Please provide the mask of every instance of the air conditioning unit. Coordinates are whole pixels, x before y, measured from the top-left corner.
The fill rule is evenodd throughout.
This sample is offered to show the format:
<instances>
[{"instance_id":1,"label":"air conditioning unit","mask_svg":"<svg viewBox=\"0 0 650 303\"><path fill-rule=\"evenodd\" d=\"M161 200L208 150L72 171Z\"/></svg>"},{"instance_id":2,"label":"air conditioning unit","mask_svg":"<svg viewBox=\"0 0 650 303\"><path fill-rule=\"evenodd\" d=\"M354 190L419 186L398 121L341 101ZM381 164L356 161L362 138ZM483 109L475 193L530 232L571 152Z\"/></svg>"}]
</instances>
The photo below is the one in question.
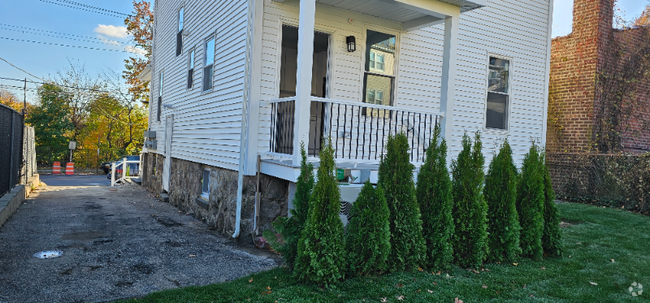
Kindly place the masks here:
<instances>
[{"instance_id":1,"label":"air conditioning unit","mask_svg":"<svg viewBox=\"0 0 650 303\"><path fill-rule=\"evenodd\" d=\"M148 140L150 141L145 141L145 147L149 149L156 150L157 148L157 140Z\"/></svg>"},{"instance_id":2,"label":"air conditioning unit","mask_svg":"<svg viewBox=\"0 0 650 303\"><path fill-rule=\"evenodd\" d=\"M156 138L156 131L152 131L149 130L145 131L144 132L144 138Z\"/></svg>"}]
</instances>

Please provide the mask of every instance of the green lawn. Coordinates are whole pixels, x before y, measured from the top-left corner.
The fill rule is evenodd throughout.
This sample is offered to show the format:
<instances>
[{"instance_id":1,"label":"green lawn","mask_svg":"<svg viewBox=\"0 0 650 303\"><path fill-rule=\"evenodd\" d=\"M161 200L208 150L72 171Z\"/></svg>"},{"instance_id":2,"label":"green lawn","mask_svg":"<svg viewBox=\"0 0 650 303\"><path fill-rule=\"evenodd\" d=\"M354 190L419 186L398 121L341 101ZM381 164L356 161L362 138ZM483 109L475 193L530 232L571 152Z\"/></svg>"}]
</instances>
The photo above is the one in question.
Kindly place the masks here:
<instances>
[{"instance_id":1,"label":"green lawn","mask_svg":"<svg viewBox=\"0 0 650 303\"><path fill-rule=\"evenodd\" d=\"M349 279L329 289L322 289L316 286L296 283L285 269L278 268L230 282L202 287L193 287L159 292L126 302L336 302L381 302L384 297L387 302L401 302L397 297L402 296L403 302L453 302L456 297L466 302L509 302L517 301L540 302L639 302L650 301L650 218L616 209L600 208L588 205L566 203L559 205L561 220L572 224L562 229L566 255L561 259L548 259L538 262L523 258L516 264L487 264L484 271L476 273L455 267L447 274L436 275L429 272L407 272L388 274L380 276ZM647 293L634 297L627 291L633 282L641 283Z\"/></svg>"}]
</instances>

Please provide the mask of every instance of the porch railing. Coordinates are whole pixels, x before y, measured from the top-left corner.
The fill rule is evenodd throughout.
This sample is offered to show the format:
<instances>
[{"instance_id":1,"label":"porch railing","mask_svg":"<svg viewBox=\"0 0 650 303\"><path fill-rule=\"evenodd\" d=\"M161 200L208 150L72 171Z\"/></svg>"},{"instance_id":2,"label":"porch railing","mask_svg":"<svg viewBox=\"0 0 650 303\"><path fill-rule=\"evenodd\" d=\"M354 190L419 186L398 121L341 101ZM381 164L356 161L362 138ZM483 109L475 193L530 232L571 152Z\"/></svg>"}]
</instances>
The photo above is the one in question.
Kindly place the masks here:
<instances>
[{"instance_id":1,"label":"porch railing","mask_svg":"<svg viewBox=\"0 0 650 303\"><path fill-rule=\"evenodd\" d=\"M433 135L435 125L439 123L442 116L440 113L429 112L397 107L313 97L311 101L309 134L308 151L309 156L317 157L322 147L323 139L330 137L335 151L335 158L339 160L349 160L357 162L377 162L385 152L386 143L389 136L399 133L405 133L409 141L411 162L420 163L424 161L424 156ZM271 129L269 149L270 154L280 156L293 154L295 97L270 100L271 112Z\"/></svg>"}]
</instances>

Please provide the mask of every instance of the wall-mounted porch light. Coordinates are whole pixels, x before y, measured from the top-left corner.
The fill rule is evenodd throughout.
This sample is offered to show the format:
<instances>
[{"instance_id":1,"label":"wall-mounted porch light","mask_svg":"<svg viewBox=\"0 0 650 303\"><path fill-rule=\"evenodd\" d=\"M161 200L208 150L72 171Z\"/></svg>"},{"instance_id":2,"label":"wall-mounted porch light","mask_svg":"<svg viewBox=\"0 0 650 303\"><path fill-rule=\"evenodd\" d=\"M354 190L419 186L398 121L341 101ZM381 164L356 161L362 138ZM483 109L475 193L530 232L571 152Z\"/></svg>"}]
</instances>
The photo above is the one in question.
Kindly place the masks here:
<instances>
[{"instance_id":1,"label":"wall-mounted porch light","mask_svg":"<svg viewBox=\"0 0 650 303\"><path fill-rule=\"evenodd\" d=\"M355 37L353 36L347 36L346 38L347 48L348 52L354 52L356 49L356 44Z\"/></svg>"}]
</instances>

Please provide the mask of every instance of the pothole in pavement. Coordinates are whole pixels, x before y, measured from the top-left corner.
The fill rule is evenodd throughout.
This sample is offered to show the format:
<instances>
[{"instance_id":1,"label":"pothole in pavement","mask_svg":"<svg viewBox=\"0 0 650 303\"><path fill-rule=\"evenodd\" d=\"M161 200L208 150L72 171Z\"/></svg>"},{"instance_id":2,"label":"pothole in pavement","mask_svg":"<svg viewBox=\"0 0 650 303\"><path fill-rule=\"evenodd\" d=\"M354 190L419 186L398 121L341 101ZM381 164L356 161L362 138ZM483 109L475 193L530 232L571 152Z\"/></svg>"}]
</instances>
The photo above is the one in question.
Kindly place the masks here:
<instances>
[{"instance_id":1,"label":"pothole in pavement","mask_svg":"<svg viewBox=\"0 0 650 303\"><path fill-rule=\"evenodd\" d=\"M154 215L152 215L157 221L163 225L163 226L168 227L182 226L183 224L172 219L168 217L163 216L159 217Z\"/></svg>"}]
</instances>

